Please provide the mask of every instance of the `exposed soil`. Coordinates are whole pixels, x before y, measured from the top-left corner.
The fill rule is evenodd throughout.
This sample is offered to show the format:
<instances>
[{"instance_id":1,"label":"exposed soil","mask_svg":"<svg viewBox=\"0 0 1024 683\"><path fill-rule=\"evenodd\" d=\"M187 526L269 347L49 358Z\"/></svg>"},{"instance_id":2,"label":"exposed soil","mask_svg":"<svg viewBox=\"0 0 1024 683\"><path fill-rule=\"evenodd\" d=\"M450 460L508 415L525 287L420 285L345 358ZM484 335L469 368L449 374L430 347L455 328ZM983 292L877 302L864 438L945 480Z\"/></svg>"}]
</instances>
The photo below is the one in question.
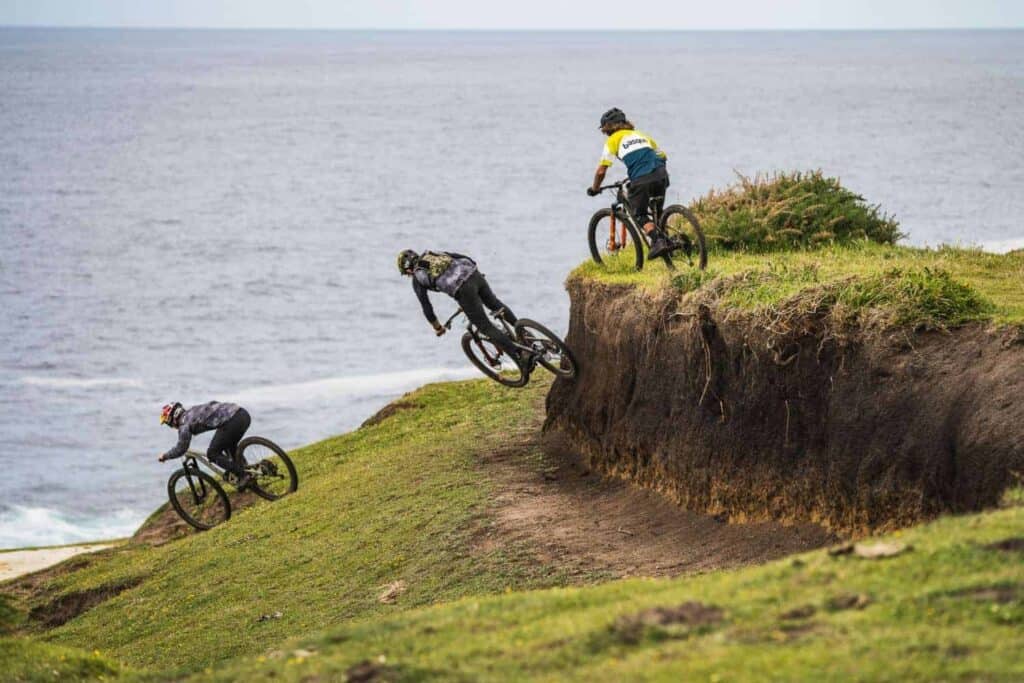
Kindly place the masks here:
<instances>
[{"instance_id":1,"label":"exposed soil","mask_svg":"<svg viewBox=\"0 0 1024 683\"><path fill-rule=\"evenodd\" d=\"M141 583L142 578L137 578L117 584L99 587L84 591L65 594L51 602L34 608L29 613L30 619L41 623L47 628L54 628L61 625L107 600L132 587Z\"/></svg>"},{"instance_id":2,"label":"exposed soil","mask_svg":"<svg viewBox=\"0 0 1024 683\"><path fill-rule=\"evenodd\" d=\"M201 533L184 521L168 503L164 503L143 523L130 539L130 543L158 546L193 533ZM240 493L229 486L225 486L231 506L233 516L243 509L261 501L260 497L248 490Z\"/></svg>"},{"instance_id":3,"label":"exposed soil","mask_svg":"<svg viewBox=\"0 0 1024 683\"><path fill-rule=\"evenodd\" d=\"M1006 552L1020 552L1024 553L1024 537L1016 537L1012 538L1008 538L985 546L987 549Z\"/></svg>"},{"instance_id":4,"label":"exposed soil","mask_svg":"<svg viewBox=\"0 0 1024 683\"><path fill-rule=\"evenodd\" d=\"M635 614L621 617L616 620L611 629L619 641L629 644L637 644L647 633L657 638L672 637L687 637L692 632L706 630L719 624L724 620L724 612L719 607L698 602L686 602L674 607L654 607Z\"/></svg>"},{"instance_id":5,"label":"exposed soil","mask_svg":"<svg viewBox=\"0 0 1024 683\"><path fill-rule=\"evenodd\" d=\"M672 290L655 293L573 279L568 283L572 303L568 341L582 365L575 381L557 380L548 396L546 429L565 434L591 467L659 490L692 511L726 515L737 522L755 519L816 522L843 533L859 534L911 525L945 512L966 512L997 505L1004 490L1024 466L1024 348L1012 331L975 324L951 331L918 332L905 329L839 328L827 310L784 306L775 318L720 307L713 291L700 290L682 297Z\"/></svg>"},{"instance_id":6,"label":"exposed soil","mask_svg":"<svg viewBox=\"0 0 1024 683\"><path fill-rule=\"evenodd\" d=\"M830 544L836 538L815 524L788 526L773 522L732 525L720 519L687 511L655 492L595 472L558 437L540 437L533 428L526 430L503 450L479 456L486 473L497 485L495 526L477 542L486 550L513 541L533 547L540 559L579 576L598 574L616 576L670 576L759 563Z\"/></svg>"},{"instance_id":7,"label":"exposed soil","mask_svg":"<svg viewBox=\"0 0 1024 683\"><path fill-rule=\"evenodd\" d=\"M376 425L391 417L402 410L416 409L423 406L415 402L402 400L400 399L389 404L370 417L365 420L360 426L362 428Z\"/></svg>"}]
</instances>

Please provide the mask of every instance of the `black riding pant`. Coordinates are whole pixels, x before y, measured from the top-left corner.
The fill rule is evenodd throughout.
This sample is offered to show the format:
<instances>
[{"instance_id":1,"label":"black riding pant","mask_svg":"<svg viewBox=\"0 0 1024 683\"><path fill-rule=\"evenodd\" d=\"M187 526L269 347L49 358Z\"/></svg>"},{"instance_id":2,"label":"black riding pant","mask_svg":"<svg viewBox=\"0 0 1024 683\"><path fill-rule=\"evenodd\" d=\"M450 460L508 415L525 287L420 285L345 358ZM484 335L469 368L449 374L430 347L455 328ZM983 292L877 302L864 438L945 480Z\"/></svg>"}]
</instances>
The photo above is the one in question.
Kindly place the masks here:
<instances>
[{"instance_id":1,"label":"black riding pant","mask_svg":"<svg viewBox=\"0 0 1024 683\"><path fill-rule=\"evenodd\" d=\"M207 451L207 457L213 462L223 468L237 475L242 475L242 467L234 461L238 444L250 426L251 418L248 412L242 407L233 416L216 430Z\"/></svg>"},{"instance_id":2,"label":"black riding pant","mask_svg":"<svg viewBox=\"0 0 1024 683\"><path fill-rule=\"evenodd\" d=\"M628 199L638 226L642 229L646 222L654 220L650 213L650 204L653 197L656 201L656 210L659 215L662 211L669 182L667 171L664 167L630 182Z\"/></svg>"},{"instance_id":3,"label":"black riding pant","mask_svg":"<svg viewBox=\"0 0 1024 683\"><path fill-rule=\"evenodd\" d=\"M513 340L501 329L492 323L483 306L493 311L505 308L505 318L513 325L517 319L513 312L495 296L485 278L478 272L471 275L460 287L454 297L462 308L468 318L479 330L483 335L492 340L506 353L514 360L518 362L518 350L515 346Z\"/></svg>"}]
</instances>

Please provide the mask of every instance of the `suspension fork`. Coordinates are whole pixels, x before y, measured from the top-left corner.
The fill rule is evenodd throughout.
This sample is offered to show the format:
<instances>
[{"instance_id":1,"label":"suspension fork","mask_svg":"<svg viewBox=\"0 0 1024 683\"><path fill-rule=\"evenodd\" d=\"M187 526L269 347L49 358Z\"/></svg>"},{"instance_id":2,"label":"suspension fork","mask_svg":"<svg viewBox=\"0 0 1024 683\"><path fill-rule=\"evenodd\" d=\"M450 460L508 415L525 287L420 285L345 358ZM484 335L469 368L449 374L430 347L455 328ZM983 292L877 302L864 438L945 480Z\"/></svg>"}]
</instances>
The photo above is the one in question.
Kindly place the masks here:
<instances>
[{"instance_id":1,"label":"suspension fork","mask_svg":"<svg viewBox=\"0 0 1024 683\"><path fill-rule=\"evenodd\" d=\"M194 500L197 504L206 499L206 486L204 481L198 476L192 476L200 470L194 459L192 459L184 464L185 476ZM197 482L199 489L197 492Z\"/></svg>"},{"instance_id":2,"label":"suspension fork","mask_svg":"<svg viewBox=\"0 0 1024 683\"><path fill-rule=\"evenodd\" d=\"M610 218L609 231L609 235L607 247L609 251L614 251L618 249L626 247L627 232L626 228L625 221L618 221L618 235L616 229L617 219L616 212L613 208Z\"/></svg>"},{"instance_id":3,"label":"suspension fork","mask_svg":"<svg viewBox=\"0 0 1024 683\"><path fill-rule=\"evenodd\" d=\"M495 363L500 363L499 357L502 353L501 349L495 343L495 347L497 351L497 355L491 355L484 344L475 328L471 332L474 342L480 350L483 355L492 365Z\"/></svg>"}]
</instances>

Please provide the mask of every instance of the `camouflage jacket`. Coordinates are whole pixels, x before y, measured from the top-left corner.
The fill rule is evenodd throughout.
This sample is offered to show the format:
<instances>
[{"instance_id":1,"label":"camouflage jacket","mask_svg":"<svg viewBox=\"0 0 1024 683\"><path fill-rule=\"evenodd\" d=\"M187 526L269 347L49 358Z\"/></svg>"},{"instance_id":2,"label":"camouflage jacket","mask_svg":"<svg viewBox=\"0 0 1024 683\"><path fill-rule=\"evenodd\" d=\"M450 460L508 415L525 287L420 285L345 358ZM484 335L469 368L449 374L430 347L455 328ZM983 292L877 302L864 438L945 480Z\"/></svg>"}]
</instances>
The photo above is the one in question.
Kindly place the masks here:
<instances>
[{"instance_id":1,"label":"camouflage jacket","mask_svg":"<svg viewBox=\"0 0 1024 683\"><path fill-rule=\"evenodd\" d=\"M466 280L478 271L476 262L467 256L452 252L425 252L413 272L413 288L420 302L425 317L433 325L437 320L427 294L427 290L444 292L453 298Z\"/></svg>"}]
</instances>

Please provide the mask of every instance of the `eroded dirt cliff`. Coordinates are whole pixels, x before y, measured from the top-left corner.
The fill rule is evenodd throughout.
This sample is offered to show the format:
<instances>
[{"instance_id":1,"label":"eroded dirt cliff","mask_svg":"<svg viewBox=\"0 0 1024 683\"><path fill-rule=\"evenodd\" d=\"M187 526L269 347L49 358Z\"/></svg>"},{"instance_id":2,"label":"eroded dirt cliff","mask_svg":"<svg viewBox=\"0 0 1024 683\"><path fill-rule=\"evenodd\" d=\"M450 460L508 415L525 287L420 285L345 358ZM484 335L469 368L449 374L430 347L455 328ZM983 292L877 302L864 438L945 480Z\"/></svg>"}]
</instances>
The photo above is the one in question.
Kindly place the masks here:
<instances>
[{"instance_id":1,"label":"eroded dirt cliff","mask_svg":"<svg viewBox=\"0 0 1024 683\"><path fill-rule=\"evenodd\" d=\"M572 304L568 342L581 362L581 374L574 382L557 381L548 396L546 429L563 432L593 467L662 491L690 510L729 516L733 520L782 520L820 523L834 530L854 534L911 524L940 513L972 510L996 504L1005 488L1024 472L1024 338L1019 329L998 329L979 324L943 331L837 327L832 311L802 307L768 316L720 306L712 290L681 295L670 287L657 293L575 277L568 283Z\"/></svg>"}]
</instances>

